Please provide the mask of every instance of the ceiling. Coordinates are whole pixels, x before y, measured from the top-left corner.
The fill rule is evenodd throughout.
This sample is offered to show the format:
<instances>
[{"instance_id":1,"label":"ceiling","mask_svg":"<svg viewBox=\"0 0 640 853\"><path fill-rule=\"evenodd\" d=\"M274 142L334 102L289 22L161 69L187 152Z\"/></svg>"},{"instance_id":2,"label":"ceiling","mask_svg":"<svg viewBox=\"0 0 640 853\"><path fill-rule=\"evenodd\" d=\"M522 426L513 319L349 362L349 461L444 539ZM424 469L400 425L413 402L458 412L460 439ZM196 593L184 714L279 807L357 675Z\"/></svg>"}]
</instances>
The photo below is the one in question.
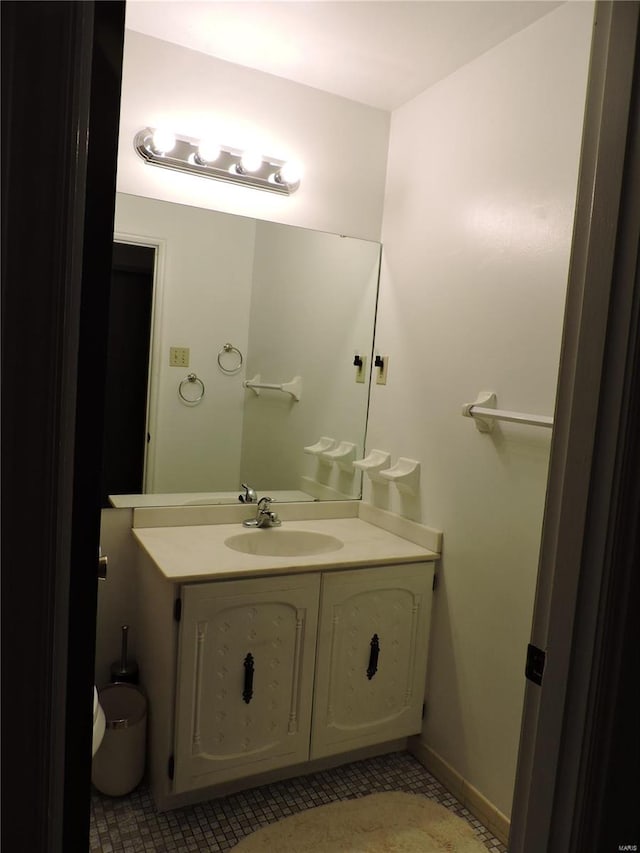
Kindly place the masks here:
<instances>
[{"instance_id":1,"label":"ceiling","mask_svg":"<svg viewBox=\"0 0 640 853\"><path fill-rule=\"evenodd\" d=\"M229 61L385 110L393 110L492 47L562 4L545 0L395 0L333 0L274 2L218 2L214 0L127 0L126 25L130 29Z\"/></svg>"}]
</instances>

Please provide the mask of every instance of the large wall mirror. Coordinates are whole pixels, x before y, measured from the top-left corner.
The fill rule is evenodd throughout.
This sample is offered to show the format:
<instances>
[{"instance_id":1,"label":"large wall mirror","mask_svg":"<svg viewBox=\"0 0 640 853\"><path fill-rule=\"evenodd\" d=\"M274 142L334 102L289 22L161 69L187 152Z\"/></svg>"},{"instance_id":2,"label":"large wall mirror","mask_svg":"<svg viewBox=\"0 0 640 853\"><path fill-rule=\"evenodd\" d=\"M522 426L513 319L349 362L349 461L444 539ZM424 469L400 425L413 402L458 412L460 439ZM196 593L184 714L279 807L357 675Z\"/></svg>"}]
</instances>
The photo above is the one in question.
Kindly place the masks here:
<instances>
[{"instance_id":1,"label":"large wall mirror","mask_svg":"<svg viewBox=\"0 0 640 853\"><path fill-rule=\"evenodd\" d=\"M365 439L381 246L377 243L118 193L116 208L104 449L103 500L106 506L199 504L237 502L242 482L279 500L354 499L361 495L361 477L349 460L362 457ZM325 437L343 447L335 461L307 451ZM264 385L285 385L285 389L244 387L246 379Z\"/></svg>"}]
</instances>

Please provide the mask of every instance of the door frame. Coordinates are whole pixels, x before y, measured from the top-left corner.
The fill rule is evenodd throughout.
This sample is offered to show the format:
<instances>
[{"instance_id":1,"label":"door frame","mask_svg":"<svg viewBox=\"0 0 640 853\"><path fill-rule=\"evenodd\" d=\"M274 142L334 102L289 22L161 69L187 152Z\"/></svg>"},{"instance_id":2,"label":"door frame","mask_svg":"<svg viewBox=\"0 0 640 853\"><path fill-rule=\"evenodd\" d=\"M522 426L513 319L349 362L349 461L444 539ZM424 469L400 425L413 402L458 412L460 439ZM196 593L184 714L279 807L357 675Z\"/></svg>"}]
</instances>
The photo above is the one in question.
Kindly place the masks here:
<instances>
[{"instance_id":1,"label":"door frame","mask_svg":"<svg viewBox=\"0 0 640 853\"><path fill-rule=\"evenodd\" d=\"M88 850L98 547L100 523L100 475L107 320L124 36L124 2L2 2L2 327L2 490L2 849L47 853Z\"/></svg>"},{"instance_id":2,"label":"door frame","mask_svg":"<svg viewBox=\"0 0 640 853\"><path fill-rule=\"evenodd\" d=\"M607 770L633 760L634 739L637 759L637 731L630 724L628 708L611 709L611 697L629 695L631 677L619 665L632 632L627 598L637 581L638 539L638 487L627 474L637 466L640 428L637 409L640 378L638 355L640 285L638 261L640 234L640 104L639 2L598 2L596 10L553 437L531 640L546 656L541 686L527 681L509 845L510 853L572 853L587 849L616 850L618 844L640 843L640 837L625 829L637 808L632 799L634 786L607 776ZM623 739L613 737L615 713L626 727ZM607 787L614 785L618 799L604 808Z\"/></svg>"},{"instance_id":3,"label":"door frame","mask_svg":"<svg viewBox=\"0 0 640 853\"><path fill-rule=\"evenodd\" d=\"M146 433L152 437L145 445L143 484L143 493L154 492L154 486L157 440L156 440L159 415L161 345L164 315L166 252L166 239L157 237L116 231L113 236L113 242L137 245L154 249L154 262L148 369L146 411Z\"/></svg>"}]
</instances>

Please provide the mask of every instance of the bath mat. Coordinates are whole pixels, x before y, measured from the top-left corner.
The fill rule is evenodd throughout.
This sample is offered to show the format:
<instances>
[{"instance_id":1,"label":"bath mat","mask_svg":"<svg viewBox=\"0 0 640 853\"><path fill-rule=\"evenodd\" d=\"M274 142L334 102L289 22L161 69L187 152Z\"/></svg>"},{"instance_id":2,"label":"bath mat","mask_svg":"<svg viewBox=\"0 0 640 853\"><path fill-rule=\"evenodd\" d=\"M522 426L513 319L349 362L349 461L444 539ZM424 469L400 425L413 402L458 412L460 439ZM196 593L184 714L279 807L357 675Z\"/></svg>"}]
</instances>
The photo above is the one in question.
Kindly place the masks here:
<instances>
[{"instance_id":1,"label":"bath mat","mask_svg":"<svg viewBox=\"0 0 640 853\"><path fill-rule=\"evenodd\" d=\"M358 799L337 802L303 811L257 830L232 848L232 853L487 853L487 848L478 840L469 824L442 806L422 796L397 792L372 794Z\"/></svg>"}]
</instances>

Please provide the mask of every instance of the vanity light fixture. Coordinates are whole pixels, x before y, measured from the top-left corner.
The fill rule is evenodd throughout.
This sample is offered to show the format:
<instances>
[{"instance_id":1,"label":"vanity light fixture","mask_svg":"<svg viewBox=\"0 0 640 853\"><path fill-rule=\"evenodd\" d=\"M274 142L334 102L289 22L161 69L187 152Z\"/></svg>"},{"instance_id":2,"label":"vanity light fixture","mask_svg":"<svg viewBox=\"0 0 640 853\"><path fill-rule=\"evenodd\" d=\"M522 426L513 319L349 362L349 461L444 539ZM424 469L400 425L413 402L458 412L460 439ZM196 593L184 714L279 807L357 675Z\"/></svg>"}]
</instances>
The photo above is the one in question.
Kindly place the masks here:
<instances>
[{"instance_id":1,"label":"vanity light fixture","mask_svg":"<svg viewBox=\"0 0 640 853\"><path fill-rule=\"evenodd\" d=\"M249 150L245 151L219 145L211 140L201 140L175 135L165 130L146 128L137 133L134 139L135 150L145 162L162 167L287 195L296 191L300 183L300 167L292 162L287 162Z\"/></svg>"}]
</instances>

